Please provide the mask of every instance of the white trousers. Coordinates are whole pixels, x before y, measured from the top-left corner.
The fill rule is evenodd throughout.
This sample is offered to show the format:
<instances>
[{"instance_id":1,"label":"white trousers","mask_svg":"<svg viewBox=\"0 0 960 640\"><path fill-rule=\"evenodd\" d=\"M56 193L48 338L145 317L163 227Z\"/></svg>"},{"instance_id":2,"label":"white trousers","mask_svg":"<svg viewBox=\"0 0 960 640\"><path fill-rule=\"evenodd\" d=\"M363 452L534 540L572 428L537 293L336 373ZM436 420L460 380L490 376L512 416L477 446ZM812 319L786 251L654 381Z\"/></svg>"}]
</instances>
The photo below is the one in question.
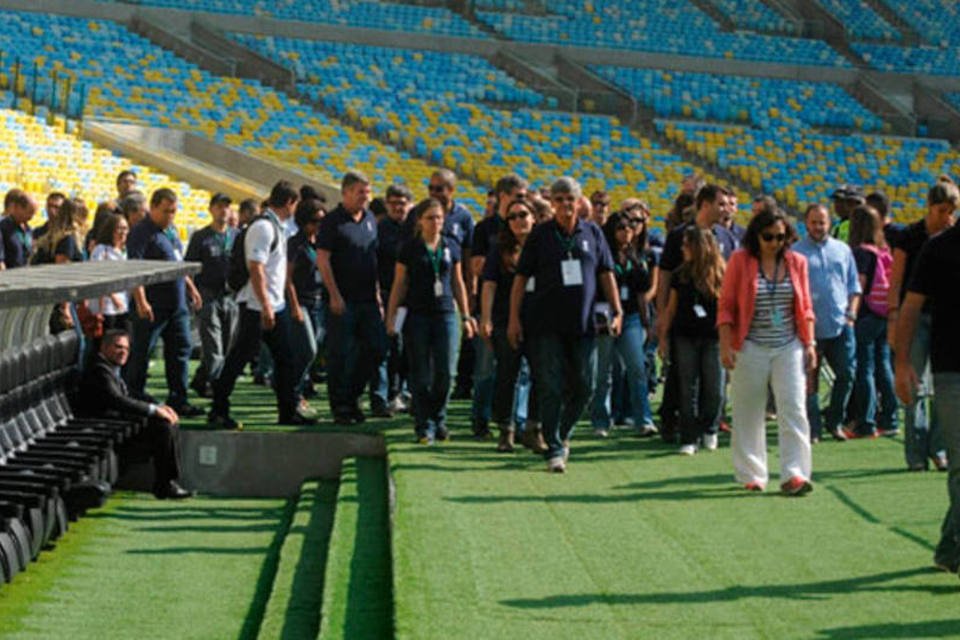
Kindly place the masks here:
<instances>
[{"instance_id":1,"label":"white trousers","mask_svg":"<svg viewBox=\"0 0 960 640\"><path fill-rule=\"evenodd\" d=\"M747 340L738 354L732 375L731 390L733 410L732 439L731 443L736 481L742 484L754 482L766 486L768 479L765 416L769 384L773 390L777 414L781 483L795 476L810 480L812 471L812 459L809 424L806 411L806 378L804 370L803 348L798 339L780 348L765 347Z\"/></svg>"}]
</instances>

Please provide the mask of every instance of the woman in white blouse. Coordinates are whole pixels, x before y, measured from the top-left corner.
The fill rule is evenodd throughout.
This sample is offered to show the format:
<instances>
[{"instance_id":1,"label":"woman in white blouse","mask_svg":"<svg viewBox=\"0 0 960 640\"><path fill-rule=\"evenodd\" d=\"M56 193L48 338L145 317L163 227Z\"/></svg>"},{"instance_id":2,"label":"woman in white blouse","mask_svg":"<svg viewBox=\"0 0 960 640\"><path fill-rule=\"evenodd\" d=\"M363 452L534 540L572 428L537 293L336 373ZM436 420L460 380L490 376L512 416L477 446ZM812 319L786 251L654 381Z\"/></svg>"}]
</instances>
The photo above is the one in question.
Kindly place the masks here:
<instances>
[{"instance_id":1,"label":"woman in white blouse","mask_svg":"<svg viewBox=\"0 0 960 640\"><path fill-rule=\"evenodd\" d=\"M126 242L129 229L129 224L123 216L111 214L100 229L98 235L95 239L96 244L90 256L90 261L106 260L121 261L126 260ZM124 290L89 300L88 307L92 313L102 315L104 330L116 328L130 332L131 328L129 316L129 294Z\"/></svg>"}]
</instances>

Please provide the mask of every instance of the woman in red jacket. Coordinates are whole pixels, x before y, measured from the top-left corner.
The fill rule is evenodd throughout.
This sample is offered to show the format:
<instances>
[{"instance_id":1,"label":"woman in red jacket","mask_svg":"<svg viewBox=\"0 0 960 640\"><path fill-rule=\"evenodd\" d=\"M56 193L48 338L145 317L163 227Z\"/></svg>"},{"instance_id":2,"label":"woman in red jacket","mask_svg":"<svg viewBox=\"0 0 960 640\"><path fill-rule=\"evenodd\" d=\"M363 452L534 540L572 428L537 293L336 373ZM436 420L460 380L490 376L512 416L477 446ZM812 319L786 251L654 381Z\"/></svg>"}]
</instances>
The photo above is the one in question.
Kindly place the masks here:
<instances>
[{"instance_id":1,"label":"woman in red jacket","mask_svg":"<svg viewBox=\"0 0 960 640\"><path fill-rule=\"evenodd\" d=\"M788 495L801 495L811 491L811 448L805 404L805 368L815 364L814 319L805 258L788 248L797 235L781 210L760 212L750 222L743 240L743 248L733 254L728 263L718 307L718 324L722 364L732 373L733 432L732 447L736 479L750 491L764 491L768 479L765 425L764 421L768 385L772 387L776 403L780 451L781 491Z\"/></svg>"}]
</instances>

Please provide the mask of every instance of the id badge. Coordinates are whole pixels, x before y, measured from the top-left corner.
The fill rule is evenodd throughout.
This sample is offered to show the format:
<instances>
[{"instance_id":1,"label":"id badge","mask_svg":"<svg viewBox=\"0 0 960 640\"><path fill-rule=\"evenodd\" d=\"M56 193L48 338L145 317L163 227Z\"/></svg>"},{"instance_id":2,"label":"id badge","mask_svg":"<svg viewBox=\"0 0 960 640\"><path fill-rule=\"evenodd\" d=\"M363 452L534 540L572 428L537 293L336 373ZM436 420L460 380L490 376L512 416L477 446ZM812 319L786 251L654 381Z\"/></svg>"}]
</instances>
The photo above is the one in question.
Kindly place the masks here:
<instances>
[{"instance_id":1,"label":"id badge","mask_svg":"<svg viewBox=\"0 0 960 640\"><path fill-rule=\"evenodd\" d=\"M175 260L178 261L183 261L183 257L181 252L180 249L174 248L174 252Z\"/></svg>"},{"instance_id":2,"label":"id badge","mask_svg":"<svg viewBox=\"0 0 960 640\"><path fill-rule=\"evenodd\" d=\"M527 293L531 293L535 292L536 285L535 276L528 277L528 279L525 286L525 290Z\"/></svg>"},{"instance_id":3,"label":"id badge","mask_svg":"<svg viewBox=\"0 0 960 640\"><path fill-rule=\"evenodd\" d=\"M440 298L444 295L443 286L441 280L435 278L434 287L433 285L434 294L436 298Z\"/></svg>"},{"instance_id":4,"label":"id badge","mask_svg":"<svg viewBox=\"0 0 960 640\"><path fill-rule=\"evenodd\" d=\"M583 278L581 264L579 260L573 259L566 259L561 262L561 270L563 286L579 286L583 284Z\"/></svg>"},{"instance_id":5,"label":"id badge","mask_svg":"<svg viewBox=\"0 0 960 640\"><path fill-rule=\"evenodd\" d=\"M693 306L693 310L698 319L699 318L702 319L707 317L707 312L701 304L696 304Z\"/></svg>"},{"instance_id":6,"label":"id badge","mask_svg":"<svg viewBox=\"0 0 960 640\"><path fill-rule=\"evenodd\" d=\"M620 287L620 301L628 301L630 296L629 286L624 285Z\"/></svg>"},{"instance_id":7,"label":"id badge","mask_svg":"<svg viewBox=\"0 0 960 640\"><path fill-rule=\"evenodd\" d=\"M771 314L772 318L772 322L774 326L782 325L784 321L783 312L778 308L773 310Z\"/></svg>"},{"instance_id":8,"label":"id badge","mask_svg":"<svg viewBox=\"0 0 960 640\"><path fill-rule=\"evenodd\" d=\"M317 284L322 284L322 276L321 272L318 270L314 272L314 277L316 285Z\"/></svg>"}]
</instances>

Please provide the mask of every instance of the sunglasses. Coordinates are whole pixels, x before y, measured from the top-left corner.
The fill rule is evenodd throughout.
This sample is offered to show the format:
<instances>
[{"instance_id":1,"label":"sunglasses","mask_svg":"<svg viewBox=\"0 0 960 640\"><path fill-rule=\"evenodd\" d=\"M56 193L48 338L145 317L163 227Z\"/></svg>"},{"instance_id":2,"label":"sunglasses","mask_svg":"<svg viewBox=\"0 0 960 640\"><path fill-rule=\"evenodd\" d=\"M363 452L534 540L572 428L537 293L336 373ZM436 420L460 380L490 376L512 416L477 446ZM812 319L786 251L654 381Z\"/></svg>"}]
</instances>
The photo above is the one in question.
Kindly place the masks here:
<instances>
[{"instance_id":1,"label":"sunglasses","mask_svg":"<svg viewBox=\"0 0 960 640\"><path fill-rule=\"evenodd\" d=\"M632 227L636 227L646 223L646 219L642 217L637 217L635 218L629 218L628 225L629 223Z\"/></svg>"},{"instance_id":2,"label":"sunglasses","mask_svg":"<svg viewBox=\"0 0 960 640\"><path fill-rule=\"evenodd\" d=\"M627 224L618 224L615 228L616 231L620 231L629 230L635 225Z\"/></svg>"},{"instance_id":3,"label":"sunglasses","mask_svg":"<svg viewBox=\"0 0 960 640\"><path fill-rule=\"evenodd\" d=\"M775 241L779 243L785 241L786 237L786 233L780 233L776 234L772 233L763 233L759 236L766 242L773 242Z\"/></svg>"},{"instance_id":4,"label":"sunglasses","mask_svg":"<svg viewBox=\"0 0 960 640\"><path fill-rule=\"evenodd\" d=\"M322 222L323 218L319 217L317 217L312 219L308 222L315 224L319 224Z\"/></svg>"},{"instance_id":5,"label":"sunglasses","mask_svg":"<svg viewBox=\"0 0 960 640\"><path fill-rule=\"evenodd\" d=\"M509 221L526 218L530 216L530 212L524 211L523 212L511 213L506 216L506 220Z\"/></svg>"},{"instance_id":6,"label":"sunglasses","mask_svg":"<svg viewBox=\"0 0 960 640\"><path fill-rule=\"evenodd\" d=\"M428 185L428 191L431 192L442 192L446 189L444 185Z\"/></svg>"},{"instance_id":7,"label":"sunglasses","mask_svg":"<svg viewBox=\"0 0 960 640\"><path fill-rule=\"evenodd\" d=\"M552 200L556 202L574 202L578 199L571 195L566 196L552 196Z\"/></svg>"}]
</instances>

